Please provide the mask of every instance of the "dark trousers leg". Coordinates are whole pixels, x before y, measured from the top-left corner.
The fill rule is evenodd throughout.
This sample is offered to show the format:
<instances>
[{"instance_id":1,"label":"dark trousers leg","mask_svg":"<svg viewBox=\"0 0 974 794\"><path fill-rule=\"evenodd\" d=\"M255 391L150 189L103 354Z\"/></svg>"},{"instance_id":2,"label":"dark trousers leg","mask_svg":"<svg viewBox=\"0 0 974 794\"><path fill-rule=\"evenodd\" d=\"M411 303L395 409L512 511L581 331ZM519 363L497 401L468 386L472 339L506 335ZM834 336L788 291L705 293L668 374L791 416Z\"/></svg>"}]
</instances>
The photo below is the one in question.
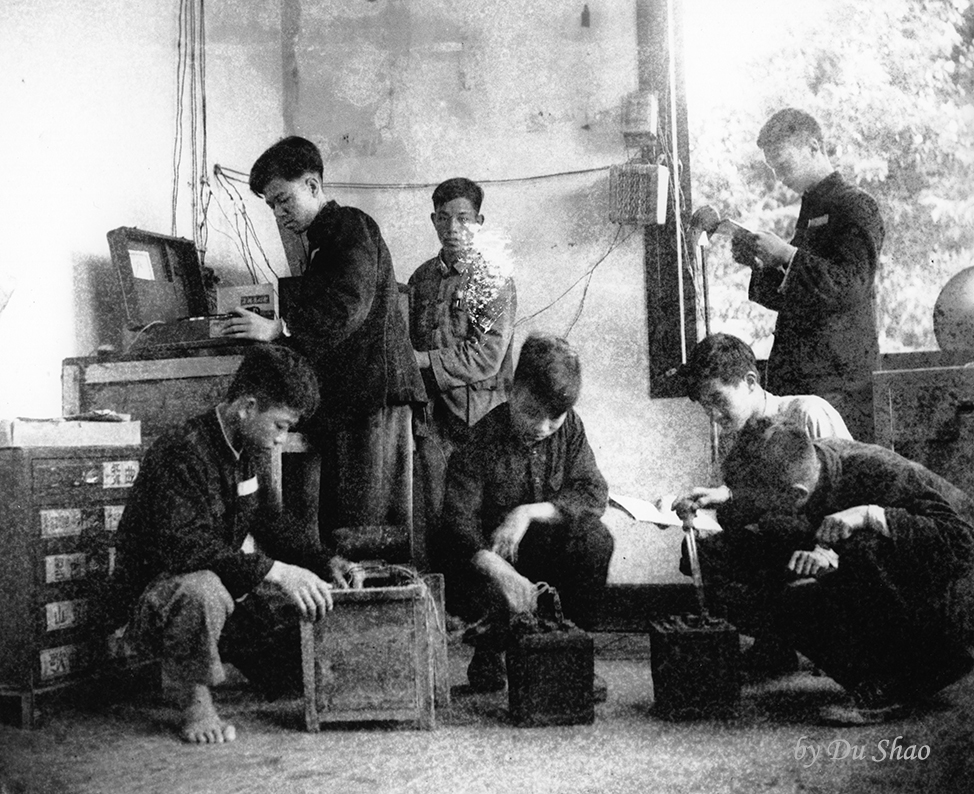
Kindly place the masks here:
<instances>
[{"instance_id":1,"label":"dark trousers leg","mask_svg":"<svg viewBox=\"0 0 974 794\"><path fill-rule=\"evenodd\" d=\"M371 414L327 423L316 432L315 442L321 454L318 517L322 541L332 548L332 532L336 528L385 525L412 526L412 441L411 410L409 406L387 406Z\"/></svg>"},{"instance_id":2,"label":"dark trousers leg","mask_svg":"<svg viewBox=\"0 0 974 794\"><path fill-rule=\"evenodd\" d=\"M234 613L228 621L220 638L219 647L222 658L236 667L268 696L273 698L301 693L303 685L299 617L296 607L281 593L269 585L263 584L238 603Z\"/></svg>"},{"instance_id":3,"label":"dark trousers leg","mask_svg":"<svg viewBox=\"0 0 974 794\"><path fill-rule=\"evenodd\" d=\"M551 524L533 523L522 540L518 551L517 570L533 582L545 581L559 592L565 617L586 629L593 629L599 617L609 565L614 547L614 541L608 529L597 517L585 517L579 520Z\"/></svg>"},{"instance_id":4,"label":"dark trousers leg","mask_svg":"<svg viewBox=\"0 0 974 794\"><path fill-rule=\"evenodd\" d=\"M789 637L793 645L845 688L853 688L863 683L876 684L895 697L907 700L941 688L934 683L951 670L956 671L969 663L970 656L960 643L951 639L936 619L920 618L917 611L889 578L874 549L859 547L843 554L839 570L818 580L804 580L784 588L775 622L776 631Z\"/></svg>"},{"instance_id":5,"label":"dark trousers leg","mask_svg":"<svg viewBox=\"0 0 974 794\"><path fill-rule=\"evenodd\" d=\"M447 465L454 449L461 445L470 432L468 426L438 403L432 410L431 418L420 426L415 439L414 468L414 492L413 513L414 533L426 550L426 561L430 570L437 572L446 572L449 562L447 551L440 536L442 507L444 499Z\"/></svg>"}]
</instances>

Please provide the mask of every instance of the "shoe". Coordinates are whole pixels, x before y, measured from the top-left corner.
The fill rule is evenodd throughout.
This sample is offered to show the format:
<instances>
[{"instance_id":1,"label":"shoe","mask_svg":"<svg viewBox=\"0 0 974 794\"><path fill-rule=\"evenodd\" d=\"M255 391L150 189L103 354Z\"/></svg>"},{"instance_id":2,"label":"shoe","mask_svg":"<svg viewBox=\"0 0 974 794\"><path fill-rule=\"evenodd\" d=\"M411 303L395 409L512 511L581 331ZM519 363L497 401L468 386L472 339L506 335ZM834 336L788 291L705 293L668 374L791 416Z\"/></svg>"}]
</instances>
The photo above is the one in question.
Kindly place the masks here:
<instances>
[{"instance_id":1,"label":"shoe","mask_svg":"<svg viewBox=\"0 0 974 794\"><path fill-rule=\"evenodd\" d=\"M828 725L847 726L861 726L881 724L902 718L908 712L908 708L905 704L892 702L884 706L870 707L861 706L853 702L822 707L819 711L820 720Z\"/></svg>"},{"instance_id":2,"label":"shoe","mask_svg":"<svg viewBox=\"0 0 974 794\"><path fill-rule=\"evenodd\" d=\"M593 686L592 691L593 703L598 704L606 702L608 693L607 683L602 677L597 674L595 674L593 678Z\"/></svg>"},{"instance_id":3,"label":"shoe","mask_svg":"<svg viewBox=\"0 0 974 794\"><path fill-rule=\"evenodd\" d=\"M506 669L502 653L477 647L467 670L467 677L472 691L482 693L502 691L506 685Z\"/></svg>"},{"instance_id":4,"label":"shoe","mask_svg":"<svg viewBox=\"0 0 974 794\"><path fill-rule=\"evenodd\" d=\"M938 660L931 671L914 671L907 679L900 682L898 687L893 690L904 701L921 701L931 697L941 690L967 676L974 667L974 660L967 651L958 649L955 653Z\"/></svg>"},{"instance_id":5,"label":"shoe","mask_svg":"<svg viewBox=\"0 0 974 794\"><path fill-rule=\"evenodd\" d=\"M750 648L743 652L741 659L741 668L743 677L747 680L754 682L772 679L798 672L800 668L799 660L796 651L780 643L775 637L758 637Z\"/></svg>"},{"instance_id":6,"label":"shoe","mask_svg":"<svg viewBox=\"0 0 974 794\"><path fill-rule=\"evenodd\" d=\"M858 726L879 724L902 718L908 711L910 706L887 695L877 683L865 682L852 691L850 700L845 703L823 707L819 712L820 719L827 724L847 726Z\"/></svg>"}]
</instances>

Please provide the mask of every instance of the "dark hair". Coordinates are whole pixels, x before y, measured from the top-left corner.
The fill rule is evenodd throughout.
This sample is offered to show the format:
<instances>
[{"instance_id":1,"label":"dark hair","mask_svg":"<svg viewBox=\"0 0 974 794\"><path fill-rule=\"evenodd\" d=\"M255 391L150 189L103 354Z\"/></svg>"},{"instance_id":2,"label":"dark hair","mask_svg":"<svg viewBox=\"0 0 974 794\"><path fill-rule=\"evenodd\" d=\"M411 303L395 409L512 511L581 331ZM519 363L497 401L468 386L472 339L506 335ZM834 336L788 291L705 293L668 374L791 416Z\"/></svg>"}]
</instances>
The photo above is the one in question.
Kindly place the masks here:
<instances>
[{"instance_id":1,"label":"dark hair","mask_svg":"<svg viewBox=\"0 0 974 794\"><path fill-rule=\"evenodd\" d=\"M718 378L723 384L730 384L744 380L748 372L754 372L760 381L757 362L751 347L738 337L722 333L715 333L704 338L695 346L680 373L685 379L688 397L695 402L699 402L701 389L705 382Z\"/></svg>"},{"instance_id":2,"label":"dark hair","mask_svg":"<svg viewBox=\"0 0 974 794\"><path fill-rule=\"evenodd\" d=\"M251 191L258 195L263 195L268 183L277 178L289 181L299 179L305 174L310 172L322 177L323 171L323 161L318 147L307 139L296 136L290 136L282 139L267 149L256 161L250 171L249 184Z\"/></svg>"},{"instance_id":3,"label":"dark hair","mask_svg":"<svg viewBox=\"0 0 974 794\"><path fill-rule=\"evenodd\" d=\"M772 115L765 123L759 133L757 144L759 148L764 149L799 136L807 136L819 140L824 147L825 142L822 130L817 120L807 112L794 108L785 108Z\"/></svg>"},{"instance_id":4,"label":"dark hair","mask_svg":"<svg viewBox=\"0 0 974 794\"><path fill-rule=\"evenodd\" d=\"M548 410L550 418L564 414L578 401L581 385L581 367L578 354L564 338L533 333L523 342L514 376L514 385L523 385Z\"/></svg>"},{"instance_id":5,"label":"dark hair","mask_svg":"<svg viewBox=\"0 0 974 794\"><path fill-rule=\"evenodd\" d=\"M308 362L299 354L288 348L271 344L259 344L249 350L238 368L228 389L227 400L232 401L242 396L252 396L256 399L261 412L273 407L284 407L297 411L302 417L310 417L319 405L319 388L317 380Z\"/></svg>"},{"instance_id":6,"label":"dark hair","mask_svg":"<svg viewBox=\"0 0 974 794\"><path fill-rule=\"evenodd\" d=\"M434 210L446 203L457 198L465 198L469 200L479 215L485 192L477 183L462 177L455 177L440 183L435 189L432 195L432 199Z\"/></svg>"},{"instance_id":7,"label":"dark hair","mask_svg":"<svg viewBox=\"0 0 974 794\"><path fill-rule=\"evenodd\" d=\"M807 482L814 467L816 454L813 444L805 428L795 422L774 417L757 417L749 420L739 432L723 464L723 472L725 481L732 491L745 485L776 488L799 482Z\"/></svg>"}]
</instances>

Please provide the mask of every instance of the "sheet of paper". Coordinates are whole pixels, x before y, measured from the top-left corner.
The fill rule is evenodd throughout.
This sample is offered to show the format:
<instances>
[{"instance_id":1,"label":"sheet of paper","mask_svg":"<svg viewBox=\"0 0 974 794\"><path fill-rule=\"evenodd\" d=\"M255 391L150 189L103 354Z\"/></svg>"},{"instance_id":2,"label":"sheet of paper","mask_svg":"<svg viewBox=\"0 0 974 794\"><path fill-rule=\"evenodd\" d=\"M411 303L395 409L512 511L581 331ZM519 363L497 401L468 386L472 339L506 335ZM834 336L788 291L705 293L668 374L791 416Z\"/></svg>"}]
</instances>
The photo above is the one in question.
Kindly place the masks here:
<instances>
[{"instance_id":1,"label":"sheet of paper","mask_svg":"<svg viewBox=\"0 0 974 794\"><path fill-rule=\"evenodd\" d=\"M723 231L732 235L743 234L754 234L753 230L752 230L732 219L723 219L718 226L718 230Z\"/></svg>"},{"instance_id":2,"label":"sheet of paper","mask_svg":"<svg viewBox=\"0 0 974 794\"><path fill-rule=\"evenodd\" d=\"M132 274L134 278L146 280L154 280L155 278L149 252L142 250L128 249L132 270Z\"/></svg>"},{"instance_id":3,"label":"sheet of paper","mask_svg":"<svg viewBox=\"0 0 974 794\"><path fill-rule=\"evenodd\" d=\"M656 524L662 526L682 527L682 522L675 512L670 507L676 495L667 495L661 498L658 503L614 493L609 493L610 504L617 506L637 521ZM695 528L705 530L719 531L720 527L710 510L698 512L694 520ZM666 509L661 509L661 504Z\"/></svg>"}]
</instances>

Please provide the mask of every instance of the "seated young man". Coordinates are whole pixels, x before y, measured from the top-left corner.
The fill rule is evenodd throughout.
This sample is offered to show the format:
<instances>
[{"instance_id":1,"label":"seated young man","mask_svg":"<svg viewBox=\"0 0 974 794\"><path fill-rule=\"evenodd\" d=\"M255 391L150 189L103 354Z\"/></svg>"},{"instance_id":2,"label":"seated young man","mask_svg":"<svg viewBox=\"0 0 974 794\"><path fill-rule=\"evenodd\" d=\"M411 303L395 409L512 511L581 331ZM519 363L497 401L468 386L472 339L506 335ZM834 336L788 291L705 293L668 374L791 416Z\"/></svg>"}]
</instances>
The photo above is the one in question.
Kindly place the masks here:
<instances>
[{"instance_id":1,"label":"seated young man","mask_svg":"<svg viewBox=\"0 0 974 794\"><path fill-rule=\"evenodd\" d=\"M943 478L885 448L844 439L809 439L803 427L785 421L760 418L745 425L725 463L725 476L735 498L721 510L727 573L742 596L730 618L742 628L757 624L806 656L852 695L849 703L822 710L825 719L850 725L886 720L967 674L973 665L962 631L966 604L959 608L954 595L958 583L970 577L974 566L974 501ZM816 547L835 549L842 563L836 567Z\"/></svg>"},{"instance_id":2,"label":"seated young man","mask_svg":"<svg viewBox=\"0 0 974 794\"><path fill-rule=\"evenodd\" d=\"M174 687L185 742L220 743L235 739L235 728L219 719L209 689L224 680L224 659L275 695L301 686L298 617L317 620L333 605L326 574L342 582L343 562L324 553L314 528L303 531L285 522L264 481L270 449L283 443L290 428L303 416L311 415L318 405L318 386L311 368L297 353L277 346L259 345L249 351L234 376L224 401L155 441L147 451L119 524L117 539L118 558L113 591L121 623L128 617L128 635L150 652L162 657L164 676Z\"/></svg>"},{"instance_id":3,"label":"seated young man","mask_svg":"<svg viewBox=\"0 0 974 794\"><path fill-rule=\"evenodd\" d=\"M582 384L579 356L563 338L531 335L522 346L509 401L493 410L472 429L470 440L451 456L447 475L442 537L451 566L447 571L447 588L472 588L472 594L501 625L513 614L534 610L540 581L558 589L566 617L586 629L592 626L604 587L614 543L601 519L607 505L607 485L596 464L581 420L573 409ZM503 662L499 646L479 641L467 675L473 689L489 691L503 688L505 682Z\"/></svg>"},{"instance_id":4,"label":"seated young man","mask_svg":"<svg viewBox=\"0 0 974 794\"><path fill-rule=\"evenodd\" d=\"M756 359L750 346L736 336L716 332L704 338L695 346L681 372L686 380L689 400L699 404L718 427L720 447L725 452L732 446L734 437L749 419L760 417L780 417L804 427L811 438L829 437L852 438L841 416L825 399L815 395L777 396L762 388ZM680 497L680 502L689 499L697 509L715 507L727 501L731 495L725 485L714 487L694 487L691 492Z\"/></svg>"}]
</instances>

